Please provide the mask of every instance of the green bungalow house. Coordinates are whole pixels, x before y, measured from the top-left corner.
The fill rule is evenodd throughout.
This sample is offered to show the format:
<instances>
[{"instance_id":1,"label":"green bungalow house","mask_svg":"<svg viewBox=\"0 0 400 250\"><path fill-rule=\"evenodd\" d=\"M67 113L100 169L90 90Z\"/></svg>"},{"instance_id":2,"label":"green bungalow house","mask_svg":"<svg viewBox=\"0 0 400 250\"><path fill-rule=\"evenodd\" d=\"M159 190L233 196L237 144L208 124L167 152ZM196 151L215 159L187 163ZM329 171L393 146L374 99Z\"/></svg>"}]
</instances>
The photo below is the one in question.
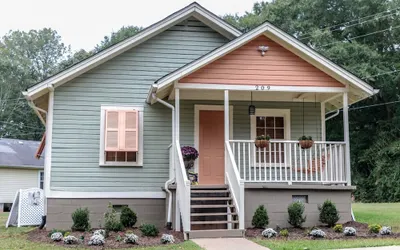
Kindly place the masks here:
<instances>
[{"instance_id":1,"label":"green bungalow house","mask_svg":"<svg viewBox=\"0 0 400 250\"><path fill-rule=\"evenodd\" d=\"M241 236L246 227L251 227L251 219L258 205L265 205L268 210L271 226L287 227L287 206L294 201L305 202L306 226L318 224L318 205L329 199L336 203L343 223L351 219L351 193L355 187L351 185L348 106L377 93L373 87L273 25L267 22L244 34L198 4L193 3L131 37L31 87L24 92L25 97L46 126L45 154L45 193L47 200L47 229L66 229L72 226L71 213L79 207L88 207L91 212L92 227L98 227L109 202L116 206L128 205L136 212L140 223L153 223L160 227L165 225L184 232L187 238L208 237ZM344 138L340 141L326 141L325 122L328 114L343 108ZM198 186L191 185L186 173L184 159L181 152L181 146L193 146L200 153L194 164L194 172L198 173ZM313 141L299 143L299 136L312 136ZM270 139L255 143L255 137L269 135Z\"/></svg>"}]
</instances>

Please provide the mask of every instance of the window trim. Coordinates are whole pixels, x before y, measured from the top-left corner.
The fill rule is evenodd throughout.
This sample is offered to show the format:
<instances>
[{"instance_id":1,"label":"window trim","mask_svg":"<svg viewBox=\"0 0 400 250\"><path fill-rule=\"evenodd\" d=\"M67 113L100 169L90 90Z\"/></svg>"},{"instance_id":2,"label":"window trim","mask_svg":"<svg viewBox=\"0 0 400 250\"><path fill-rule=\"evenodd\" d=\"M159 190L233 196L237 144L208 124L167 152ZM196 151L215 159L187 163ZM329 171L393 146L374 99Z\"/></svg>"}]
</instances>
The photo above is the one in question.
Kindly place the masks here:
<instances>
[{"instance_id":1,"label":"window trim","mask_svg":"<svg viewBox=\"0 0 400 250\"><path fill-rule=\"evenodd\" d=\"M250 116L251 135L251 139L255 139L256 135L256 116L274 116L274 117L278 116L283 116L284 118L284 128L285 132L284 136L284 140L289 140L291 137L291 130L290 109L268 109L256 108L256 112L254 116Z\"/></svg>"},{"instance_id":2,"label":"window trim","mask_svg":"<svg viewBox=\"0 0 400 250\"><path fill-rule=\"evenodd\" d=\"M38 170L38 188L40 188L41 179L40 176L41 178L41 173L43 173L43 189L44 191L45 183L44 170L40 170L39 172Z\"/></svg>"},{"instance_id":3,"label":"window trim","mask_svg":"<svg viewBox=\"0 0 400 250\"><path fill-rule=\"evenodd\" d=\"M116 105L112 106L106 105L101 105L100 126L100 141L99 164L101 166L121 166L119 167L129 166L127 167L143 166L143 150L144 152L143 143L143 133L144 135L143 126L143 110L144 110L143 106L123 105ZM104 153L105 151L105 116L106 110L131 110L133 109L139 111L139 126L138 137L139 141L138 142L137 161L135 162L106 162Z\"/></svg>"},{"instance_id":4,"label":"window trim","mask_svg":"<svg viewBox=\"0 0 400 250\"><path fill-rule=\"evenodd\" d=\"M255 139L256 137L256 117L259 116L271 116L276 117L283 116L284 118L284 140L290 140L291 136L291 118L290 109L272 109L256 108L256 112L255 115L250 116L251 139ZM264 166L264 164L256 163L254 160L254 165L250 167L259 167ZM271 164L267 163L265 167L274 167L278 165L279 165L279 163ZM289 168L289 166L285 164L284 164L283 168ZM285 159L286 163L288 159Z\"/></svg>"}]
</instances>

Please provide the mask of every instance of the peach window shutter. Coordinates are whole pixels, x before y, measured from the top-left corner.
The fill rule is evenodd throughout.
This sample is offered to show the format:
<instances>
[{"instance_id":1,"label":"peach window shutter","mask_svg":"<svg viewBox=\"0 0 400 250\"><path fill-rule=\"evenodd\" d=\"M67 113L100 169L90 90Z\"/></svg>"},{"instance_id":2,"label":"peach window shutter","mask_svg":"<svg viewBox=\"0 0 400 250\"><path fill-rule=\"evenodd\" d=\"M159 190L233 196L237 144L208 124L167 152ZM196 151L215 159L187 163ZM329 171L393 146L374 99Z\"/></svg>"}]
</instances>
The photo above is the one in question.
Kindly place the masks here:
<instances>
[{"instance_id":1,"label":"peach window shutter","mask_svg":"<svg viewBox=\"0 0 400 250\"><path fill-rule=\"evenodd\" d=\"M121 130L120 131L120 150L127 151L132 151L137 152L138 150L138 133L139 127L138 129L139 119L139 112L136 110L131 110L127 111L124 111L124 115L121 116L120 125Z\"/></svg>"},{"instance_id":2,"label":"peach window shutter","mask_svg":"<svg viewBox=\"0 0 400 250\"><path fill-rule=\"evenodd\" d=\"M120 111L111 110L107 110L106 112L105 131L105 151L118 151L119 149L119 129Z\"/></svg>"}]
</instances>

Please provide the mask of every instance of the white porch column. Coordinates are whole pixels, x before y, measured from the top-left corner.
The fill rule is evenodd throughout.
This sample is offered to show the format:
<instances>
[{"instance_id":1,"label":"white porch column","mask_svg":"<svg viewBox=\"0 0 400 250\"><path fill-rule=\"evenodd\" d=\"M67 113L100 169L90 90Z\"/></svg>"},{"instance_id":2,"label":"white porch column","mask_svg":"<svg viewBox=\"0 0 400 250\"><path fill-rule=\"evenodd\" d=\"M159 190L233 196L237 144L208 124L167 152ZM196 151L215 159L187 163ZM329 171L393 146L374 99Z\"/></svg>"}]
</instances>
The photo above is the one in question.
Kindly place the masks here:
<instances>
[{"instance_id":1,"label":"white porch column","mask_svg":"<svg viewBox=\"0 0 400 250\"><path fill-rule=\"evenodd\" d=\"M321 102L321 141L326 141L326 129L325 112L325 103L323 102Z\"/></svg>"},{"instance_id":2,"label":"white porch column","mask_svg":"<svg viewBox=\"0 0 400 250\"><path fill-rule=\"evenodd\" d=\"M343 119L344 137L345 145L346 143L345 150L345 157L346 175L347 185L350 186L351 184L351 171L350 152L350 148L349 129L349 124L348 105L348 93L346 92L344 93L343 94Z\"/></svg>"},{"instance_id":3,"label":"white porch column","mask_svg":"<svg viewBox=\"0 0 400 250\"><path fill-rule=\"evenodd\" d=\"M175 88L175 139L176 141L180 141L180 100L179 89L177 88Z\"/></svg>"},{"instance_id":4,"label":"white porch column","mask_svg":"<svg viewBox=\"0 0 400 250\"><path fill-rule=\"evenodd\" d=\"M224 92L224 137L225 141L227 141L231 138L229 138L230 132L229 134L230 129L230 125L229 123L230 119L229 108L229 92L230 91L226 90Z\"/></svg>"}]
</instances>

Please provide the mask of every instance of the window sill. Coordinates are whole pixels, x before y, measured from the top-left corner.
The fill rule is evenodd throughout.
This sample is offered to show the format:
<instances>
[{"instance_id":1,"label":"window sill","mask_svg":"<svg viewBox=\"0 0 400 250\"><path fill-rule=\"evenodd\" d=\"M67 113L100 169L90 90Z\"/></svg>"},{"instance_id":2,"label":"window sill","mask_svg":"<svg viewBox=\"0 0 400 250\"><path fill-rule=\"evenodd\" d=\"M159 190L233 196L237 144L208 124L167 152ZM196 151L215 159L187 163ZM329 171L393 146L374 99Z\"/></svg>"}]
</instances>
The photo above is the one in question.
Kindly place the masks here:
<instances>
[{"instance_id":1,"label":"window sill","mask_svg":"<svg viewBox=\"0 0 400 250\"><path fill-rule=\"evenodd\" d=\"M123 163L114 162L110 163L100 163L99 166L102 167L143 167L143 164L137 163Z\"/></svg>"}]
</instances>

